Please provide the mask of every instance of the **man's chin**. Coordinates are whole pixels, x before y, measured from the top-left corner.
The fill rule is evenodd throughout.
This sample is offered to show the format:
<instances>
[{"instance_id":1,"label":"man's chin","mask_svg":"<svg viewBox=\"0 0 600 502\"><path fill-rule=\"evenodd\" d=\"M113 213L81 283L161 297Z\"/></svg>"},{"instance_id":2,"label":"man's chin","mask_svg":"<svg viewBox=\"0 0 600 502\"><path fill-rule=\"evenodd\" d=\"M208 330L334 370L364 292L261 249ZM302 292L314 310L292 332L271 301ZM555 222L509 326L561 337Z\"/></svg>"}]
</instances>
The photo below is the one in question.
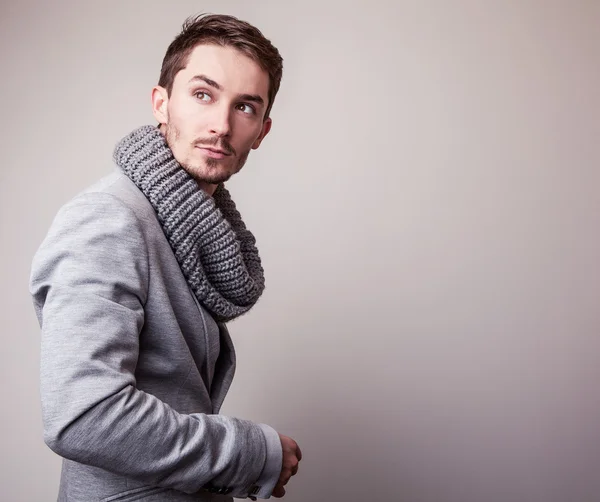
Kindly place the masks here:
<instances>
[{"instance_id":1,"label":"man's chin","mask_svg":"<svg viewBox=\"0 0 600 502\"><path fill-rule=\"evenodd\" d=\"M218 184L223 183L229 180L233 174L223 169L209 169L198 167L182 166L197 182L201 183L217 185ZM219 171L221 172L214 172Z\"/></svg>"}]
</instances>

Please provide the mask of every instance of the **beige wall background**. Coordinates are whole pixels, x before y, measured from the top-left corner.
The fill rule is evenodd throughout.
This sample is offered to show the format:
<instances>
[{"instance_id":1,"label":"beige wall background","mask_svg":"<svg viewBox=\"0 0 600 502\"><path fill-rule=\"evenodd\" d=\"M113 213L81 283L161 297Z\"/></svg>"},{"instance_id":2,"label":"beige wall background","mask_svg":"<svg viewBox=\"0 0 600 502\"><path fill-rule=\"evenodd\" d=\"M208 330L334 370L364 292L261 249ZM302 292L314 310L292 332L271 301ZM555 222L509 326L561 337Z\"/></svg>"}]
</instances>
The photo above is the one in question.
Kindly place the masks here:
<instances>
[{"instance_id":1,"label":"beige wall background","mask_svg":"<svg viewBox=\"0 0 600 502\"><path fill-rule=\"evenodd\" d=\"M110 171L113 145L128 131L152 120L149 97L165 51L186 16L203 11L233 14L256 24L280 49L285 59L284 81L274 109L272 133L229 186L260 247L267 273L267 292L252 313L230 325L238 351L239 368L223 413L268 423L299 441L305 455L299 473L288 486L287 501L518 502L591 502L600 500L600 118L600 3L593 0L503 1L256 1L142 1L21 1L0 3L1 130L0 183L2 349L0 353L0 381L2 385L0 499L7 502L56 500L60 460L43 444L38 389L39 331L27 289L30 261L58 208L78 191Z\"/></svg>"}]
</instances>

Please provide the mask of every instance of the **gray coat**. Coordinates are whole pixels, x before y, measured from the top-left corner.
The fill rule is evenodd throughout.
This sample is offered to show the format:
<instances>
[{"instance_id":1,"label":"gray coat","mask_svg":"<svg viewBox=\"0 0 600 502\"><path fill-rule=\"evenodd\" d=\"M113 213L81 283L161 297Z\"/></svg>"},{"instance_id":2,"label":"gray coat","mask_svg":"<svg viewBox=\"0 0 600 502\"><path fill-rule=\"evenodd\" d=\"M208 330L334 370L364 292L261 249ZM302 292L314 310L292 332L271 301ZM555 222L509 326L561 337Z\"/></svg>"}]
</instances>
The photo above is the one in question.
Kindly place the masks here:
<instances>
[{"instance_id":1,"label":"gray coat","mask_svg":"<svg viewBox=\"0 0 600 502\"><path fill-rule=\"evenodd\" d=\"M235 352L225 324L217 323L197 301L185 279L149 202L127 177L116 172L73 199L60 210L33 261L30 289L42 331L41 364L41 386L44 439L50 448L64 458L58 501L223 501L250 495L268 499L280 473L282 454L279 436L271 427L217 414L235 373Z\"/></svg>"}]
</instances>

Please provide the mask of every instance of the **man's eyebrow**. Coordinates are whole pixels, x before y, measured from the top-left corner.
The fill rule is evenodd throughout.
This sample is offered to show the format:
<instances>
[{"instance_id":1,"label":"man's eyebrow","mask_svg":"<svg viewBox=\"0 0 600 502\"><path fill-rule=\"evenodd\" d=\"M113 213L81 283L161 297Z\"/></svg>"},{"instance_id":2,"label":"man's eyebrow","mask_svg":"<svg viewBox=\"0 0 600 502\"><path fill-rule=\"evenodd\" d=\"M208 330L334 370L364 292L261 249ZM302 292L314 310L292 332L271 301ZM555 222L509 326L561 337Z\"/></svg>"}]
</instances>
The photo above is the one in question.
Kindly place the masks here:
<instances>
[{"instance_id":1,"label":"man's eyebrow","mask_svg":"<svg viewBox=\"0 0 600 502\"><path fill-rule=\"evenodd\" d=\"M222 86L215 81L205 75L201 74L192 77L189 82L191 83L199 80L204 82L210 86L218 90L223 90ZM250 94L243 94L239 96L239 100L253 102L261 105L265 105L264 99L260 95Z\"/></svg>"},{"instance_id":2,"label":"man's eyebrow","mask_svg":"<svg viewBox=\"0 0 600 502\"><path fill-rule=\"evenodd\" d=\"M195 75L190 79L189 83L199 80L203 81L210 86L215 88L218 90L222 90L222 89L221 85L216 82L208 77L204 75Z\"/></svg>"},{"instance_id":3,"label":"man's eyebrow","mask_svg":"<svg viewBox=\"0 0 600 502\"><path fill-rule=\"evenodd\" d=\"M243 101L247 101L254 102L261 105L264 105L264 101L262 97L260 95L256 95L245 94L241 95L240 95L239 99Z\"/></svg>"}]
</instances>

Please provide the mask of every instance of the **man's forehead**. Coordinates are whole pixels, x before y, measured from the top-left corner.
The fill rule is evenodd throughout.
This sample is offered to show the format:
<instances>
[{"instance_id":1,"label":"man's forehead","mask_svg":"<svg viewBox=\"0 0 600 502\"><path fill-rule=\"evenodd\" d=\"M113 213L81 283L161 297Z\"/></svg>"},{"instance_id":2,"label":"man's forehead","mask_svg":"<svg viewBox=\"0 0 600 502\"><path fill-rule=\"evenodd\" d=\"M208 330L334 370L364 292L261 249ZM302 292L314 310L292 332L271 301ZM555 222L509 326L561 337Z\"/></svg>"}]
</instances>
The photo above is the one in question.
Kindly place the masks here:
<instances>
[{"instance_id":1,"label":"man's forehead","mask_svg":"<svg viewBox=\"0 0 600 502\"><path fill-rule=\"evenodd\" d=\"M243 94L250 93L263 95L266 100L268 92L269 78L268 73L264 70L252 59L233 47L226 47L210 44L203 44L194 48L188 59L186 67L179 72L178 76L184 85L191 83L196 75L205 75L218 82L225 91Z\"/></svg>"}]
</instances>

